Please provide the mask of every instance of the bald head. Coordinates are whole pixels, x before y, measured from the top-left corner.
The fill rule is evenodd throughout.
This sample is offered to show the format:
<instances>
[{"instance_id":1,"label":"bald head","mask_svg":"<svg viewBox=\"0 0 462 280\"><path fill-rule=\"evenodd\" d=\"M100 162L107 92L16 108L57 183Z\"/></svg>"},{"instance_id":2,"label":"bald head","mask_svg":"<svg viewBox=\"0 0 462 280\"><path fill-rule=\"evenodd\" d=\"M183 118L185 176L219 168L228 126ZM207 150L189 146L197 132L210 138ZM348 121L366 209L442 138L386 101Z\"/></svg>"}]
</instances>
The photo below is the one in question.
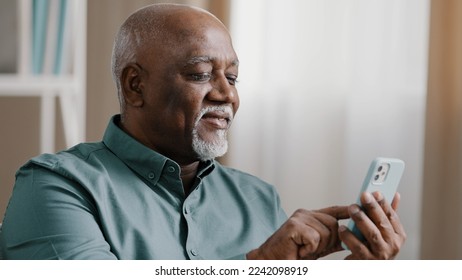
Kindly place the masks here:
<instances>
[{"instance_id":1,"label":"bald head","mask_svg":"<svg viewBox=\"0 0 462 280\"><path fill-rule=\"evenodd\" d=\"M155 46L163 45L167 47L170 44L177 44L181 42L181 38L193 35L195 26L201 26L209 24L214 24L221 25L223 29L226 29L222 23L212 14L204 10L190 6L175 4L154 4L140 9L129 16L121 26L116 36L113 47L112 60L112 72L113 78L116 83L118 93L121 104L123 107L123 99L121 93L121 77L124 67L130 63L134 63L142 58L147 49L151 50L155 50Z\"/></svg>"}]
</instances>

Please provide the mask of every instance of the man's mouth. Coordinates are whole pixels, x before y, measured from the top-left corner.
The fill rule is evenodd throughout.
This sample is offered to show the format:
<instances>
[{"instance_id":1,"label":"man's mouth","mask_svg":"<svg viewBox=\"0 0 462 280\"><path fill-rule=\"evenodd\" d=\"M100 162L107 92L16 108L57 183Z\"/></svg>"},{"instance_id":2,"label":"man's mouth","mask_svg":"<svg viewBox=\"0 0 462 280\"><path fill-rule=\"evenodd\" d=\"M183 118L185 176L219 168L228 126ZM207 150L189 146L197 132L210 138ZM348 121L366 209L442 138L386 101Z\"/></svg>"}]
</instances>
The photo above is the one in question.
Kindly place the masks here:
<instances>
[{"instance_id":1,"label":"man's mouth","mask_svg":"<svg viewBox=\"0 0 462 280\"><path fill-rule=\"evenodd\" d=\"M205 122L207 125L215 129L228 129L230 124L231 117L228 113L220 111L212 111L207 113L202 116L201 121Z\"/></svg>"}]
</instances>

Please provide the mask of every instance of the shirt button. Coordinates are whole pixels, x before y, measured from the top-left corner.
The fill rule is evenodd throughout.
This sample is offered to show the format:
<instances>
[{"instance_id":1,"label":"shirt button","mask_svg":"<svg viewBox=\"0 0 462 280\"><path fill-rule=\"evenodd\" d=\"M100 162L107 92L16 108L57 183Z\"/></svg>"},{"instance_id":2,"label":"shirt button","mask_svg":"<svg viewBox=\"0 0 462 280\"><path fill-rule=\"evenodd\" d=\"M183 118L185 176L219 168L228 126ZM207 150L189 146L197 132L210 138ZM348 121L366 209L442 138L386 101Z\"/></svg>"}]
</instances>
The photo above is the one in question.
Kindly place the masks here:
<instances>
[{"instance_id":1,"label":"shirt button","mask_svg":"<svg viewBox=\"0 0 462 280\"><path fill-rule=\"evenodd\" d=\"M151 171L148 175L149 180L150 179L154 179L155 178L155 174L152 172Z\"/></svg>"},{"instance_id":2,"label":"shirt button","mask_svg":"<svg viewBox=\"0 0 462 280\"><path fill-rule=\"evenodd\" d=\"M198 254L198 252L196 250L192 249L191 248L190 252L193 256L197 256Z\"/></svg>"},{"instance_id":3,"label":"shirt button","mask_svg":"<svg viewBox=\"0 0 462 280\"><path fill-rule=\"evenodd\" d=\"M167 171L171 173L175 172L175 167L171 166L170 165L167 169Z\"/></svg>"}]
</instances>

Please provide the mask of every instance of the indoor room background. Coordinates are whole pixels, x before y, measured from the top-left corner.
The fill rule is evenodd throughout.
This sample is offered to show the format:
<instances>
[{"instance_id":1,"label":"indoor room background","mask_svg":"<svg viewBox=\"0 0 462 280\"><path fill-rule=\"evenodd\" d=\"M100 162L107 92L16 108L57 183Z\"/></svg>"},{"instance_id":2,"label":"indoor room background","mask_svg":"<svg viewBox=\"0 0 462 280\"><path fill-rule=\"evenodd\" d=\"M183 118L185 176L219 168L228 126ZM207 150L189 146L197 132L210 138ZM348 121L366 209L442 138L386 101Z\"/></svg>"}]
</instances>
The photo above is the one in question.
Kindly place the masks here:
<instances>
[{"instance_id":1,"label":"indoor room background","mask_svg":"<svg viewBox=\"0 0 462 280\"><path fill-rule=\"evenodd\" d=\"M238 89L240 94L241 105L230 133L230 151L221 161L227 165L252 173L275 185L281 196L283 207L289 214L298 208L317 209L333 205L345 205L354 202L371 159L379 156L400 158L406 162L406 168L399 188L402 198L398 212L409 236L398 258L403 259L462 259L462 253L462 121L462 2L457 0L201 0L192 1L102 0L75 1L69 0L0 0L0 224L13 187L15 171L30 158L44 152L56 152L82 141L99 141L111 116L119 111L115 87L111 77L110 64L113 38L119 26L130 13L147 4L159 2L185 3L209 9L229 27L240 62ZM63 36L43 42L43 61L34 60L39 40L31 34L40 30L40 25ZM48 11L26 19L32 14L26 12L39 2L47 2ZM40 15L55 16L55 28L48 21L40 21ZM46 46L62 42L62 46L50 51ZM68 17L58 17L63 8ZM343 258L342 252L332 258Z\"/></svg>"}]
</instances>

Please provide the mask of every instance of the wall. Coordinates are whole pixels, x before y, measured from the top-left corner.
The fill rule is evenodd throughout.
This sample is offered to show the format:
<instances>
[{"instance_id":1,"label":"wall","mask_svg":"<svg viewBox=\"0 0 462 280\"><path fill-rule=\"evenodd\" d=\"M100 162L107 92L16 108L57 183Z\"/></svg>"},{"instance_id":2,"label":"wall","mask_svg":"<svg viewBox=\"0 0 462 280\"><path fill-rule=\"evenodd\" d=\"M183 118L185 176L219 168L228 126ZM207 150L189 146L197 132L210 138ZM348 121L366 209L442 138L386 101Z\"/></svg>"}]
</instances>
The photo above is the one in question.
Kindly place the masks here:
<instances>
[{"instance_id":1,"label":"wall","mask_svg":"<svg viewBox=\"0 0 462 280\"><path fill-rule=\"evenodd\" d=\"M321 1L312 0L260 1L233 0L232 27L234 43L241 62L239 72L241 105L233 126L229 157L230 165L261 177L277 187L284 207L290 215L296 208L317 209L335 204L344 205L354 202L370 162L375 157L397 157L406 161L406 170L400 185L401 201L399 214L409 236L399 256L402 260L419 258L422 180L422 167L425 112L429 1L347 0Z\"/></svg>"},{"instance_id":2,"label":"wall","mask_svg":"<svg viewBox=\"0 0 462 280\"><path fill-rule=\"evenodd\" d=\"M462 259L462 206L461 202L462 194L462 69L462 2L457 0L438 1L434 0L431 5L428 89L426 118L425 155L423 180L422 221L421 259Z\"/></svg>"}]
</instances>

